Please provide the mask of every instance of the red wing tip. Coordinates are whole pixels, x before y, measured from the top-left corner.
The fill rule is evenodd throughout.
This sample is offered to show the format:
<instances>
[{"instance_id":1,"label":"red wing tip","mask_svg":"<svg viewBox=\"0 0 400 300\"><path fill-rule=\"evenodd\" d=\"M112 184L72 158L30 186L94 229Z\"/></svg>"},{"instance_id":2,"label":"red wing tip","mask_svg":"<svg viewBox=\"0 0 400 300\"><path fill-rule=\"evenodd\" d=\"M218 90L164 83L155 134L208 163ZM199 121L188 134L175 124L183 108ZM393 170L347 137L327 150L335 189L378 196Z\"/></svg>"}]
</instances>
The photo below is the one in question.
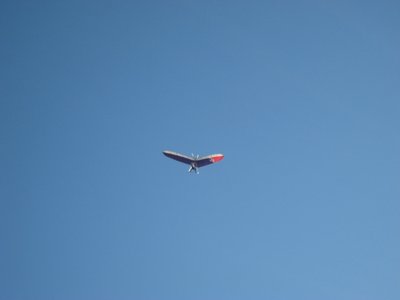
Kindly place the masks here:
<instances>
[{"instance_id":1,"label":"red wing tip","mask_svg":"<svg viewBox=\"0 0 400 300\"><path fill-rule=\"evenodd\" d=\"M224 157L224 155L220 154L215 154L217 155L213 155L212 158L212 162L215 163L221 161Z\"/></svg>"}]
</instances>

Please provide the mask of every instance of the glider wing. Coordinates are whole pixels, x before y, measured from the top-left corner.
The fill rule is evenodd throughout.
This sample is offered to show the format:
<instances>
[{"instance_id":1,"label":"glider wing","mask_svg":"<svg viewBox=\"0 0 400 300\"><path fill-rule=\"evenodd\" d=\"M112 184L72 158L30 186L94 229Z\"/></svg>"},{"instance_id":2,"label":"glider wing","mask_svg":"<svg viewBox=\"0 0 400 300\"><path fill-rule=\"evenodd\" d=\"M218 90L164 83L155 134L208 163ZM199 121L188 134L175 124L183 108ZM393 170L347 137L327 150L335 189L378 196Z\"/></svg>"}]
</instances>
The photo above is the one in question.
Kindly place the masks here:
<instances>
[{"instance_id":1,"label":"glider wing","mask_svg":"<svg viewBox=\"0 0 400 300\"><path fill-rule=\"evenodd\" d=\"M163 151L163 154L168 157L180 162L191 165L191 164L196 161L192 158L185 155L180 154L175 152L169 151Z\"/></svg>"},{"instance_id":2,"label":"glider wing","mask_svg":"<svg viewBox=\"0 0 400 300\"><path fill-rule=\"evenodd\" d=\"M224 155L220 154L214 154L212 155L211 155L199 158L196 162L197 167L202 167L211 164L221 161L224 157Z\"/></svg>"}]
</instances>

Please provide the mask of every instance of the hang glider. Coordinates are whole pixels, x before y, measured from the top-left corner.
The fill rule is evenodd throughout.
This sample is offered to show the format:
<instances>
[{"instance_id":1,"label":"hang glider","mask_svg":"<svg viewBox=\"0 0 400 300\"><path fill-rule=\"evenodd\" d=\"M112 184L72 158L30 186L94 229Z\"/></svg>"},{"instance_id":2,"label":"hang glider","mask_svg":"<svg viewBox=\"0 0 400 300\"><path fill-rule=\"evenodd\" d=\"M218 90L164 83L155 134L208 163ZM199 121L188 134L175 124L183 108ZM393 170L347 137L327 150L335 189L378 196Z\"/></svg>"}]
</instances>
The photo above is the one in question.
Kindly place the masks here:
<instances>
[{"instance_id":1,"label":"hang glider","mask_svg":"<svg viewBox=\"0 0 400 300\"><path fill-rule=\"evenodd\" d=\"M195 174L199 174L198 168L212 164L213 164L220 161L224 158L224 155L220 154L215 154L202 157L199 157L199 155L195 156L192 153L192 157L181 154L176 152L168 151L163 151L163 154L168 157L180 162L184 163L190 166L188 172L192 172L193 171L197 173Z\"/></svg>"}]
</instances>

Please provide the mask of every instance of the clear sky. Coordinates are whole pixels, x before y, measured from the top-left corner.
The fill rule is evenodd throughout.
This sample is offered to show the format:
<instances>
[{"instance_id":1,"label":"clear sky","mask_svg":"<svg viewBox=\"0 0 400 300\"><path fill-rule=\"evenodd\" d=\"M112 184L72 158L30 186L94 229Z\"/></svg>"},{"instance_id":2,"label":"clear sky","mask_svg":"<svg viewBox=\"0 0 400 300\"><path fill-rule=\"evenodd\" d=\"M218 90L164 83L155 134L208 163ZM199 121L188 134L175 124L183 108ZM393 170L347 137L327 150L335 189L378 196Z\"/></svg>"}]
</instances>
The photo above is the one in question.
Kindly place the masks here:
<instances>
[{"instance_id":1,"label":"clear sky","mask_svg":"<svg viewBox=\"0 0 400 300\"><path fill-rule=\"evenodd\" d=\"M400 3L395 1L87 1L3 1L0 5L0 235L0 299L169 299L173 300L236 299L363 299L400 300ZM225 158L221 163L202 168L199 175L188 174L186 166L162 156L163 150L200 154L224 153Z\"/></svg>"}]
</instances>

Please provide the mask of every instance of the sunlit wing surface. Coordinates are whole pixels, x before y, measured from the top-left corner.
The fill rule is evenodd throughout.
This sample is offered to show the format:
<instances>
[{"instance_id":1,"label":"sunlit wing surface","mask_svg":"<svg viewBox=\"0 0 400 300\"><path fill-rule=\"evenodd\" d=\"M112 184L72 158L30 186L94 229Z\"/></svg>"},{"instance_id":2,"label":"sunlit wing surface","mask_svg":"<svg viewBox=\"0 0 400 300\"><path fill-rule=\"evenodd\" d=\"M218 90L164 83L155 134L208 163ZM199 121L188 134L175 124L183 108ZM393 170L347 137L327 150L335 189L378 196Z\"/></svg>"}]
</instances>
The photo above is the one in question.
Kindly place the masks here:
<instances>
[{"instance_id":1,"label":"sunlit wing surface","mask_svg":"<svg viewBox=\"0 0 400 300\"><path fill-rule=\"evenodd\" d=\"M197 167L202 167L211 164L221 161L224 157L224 155L220 154L215 154L211 155L203 157L197 159L196 162Z\"/></svg>"},{"instance_id":2,"label":"sunlit wing surface","mask_svg":"<svg viewBox=\"0 0 400 300\"><path fill-rule=\"evenodd\" d=\"M195 162L195 159L192 158L185 155L170 151L163 151L163 154L168 157L183 163L190 165Z\"/></svg>"}]
</instances>

